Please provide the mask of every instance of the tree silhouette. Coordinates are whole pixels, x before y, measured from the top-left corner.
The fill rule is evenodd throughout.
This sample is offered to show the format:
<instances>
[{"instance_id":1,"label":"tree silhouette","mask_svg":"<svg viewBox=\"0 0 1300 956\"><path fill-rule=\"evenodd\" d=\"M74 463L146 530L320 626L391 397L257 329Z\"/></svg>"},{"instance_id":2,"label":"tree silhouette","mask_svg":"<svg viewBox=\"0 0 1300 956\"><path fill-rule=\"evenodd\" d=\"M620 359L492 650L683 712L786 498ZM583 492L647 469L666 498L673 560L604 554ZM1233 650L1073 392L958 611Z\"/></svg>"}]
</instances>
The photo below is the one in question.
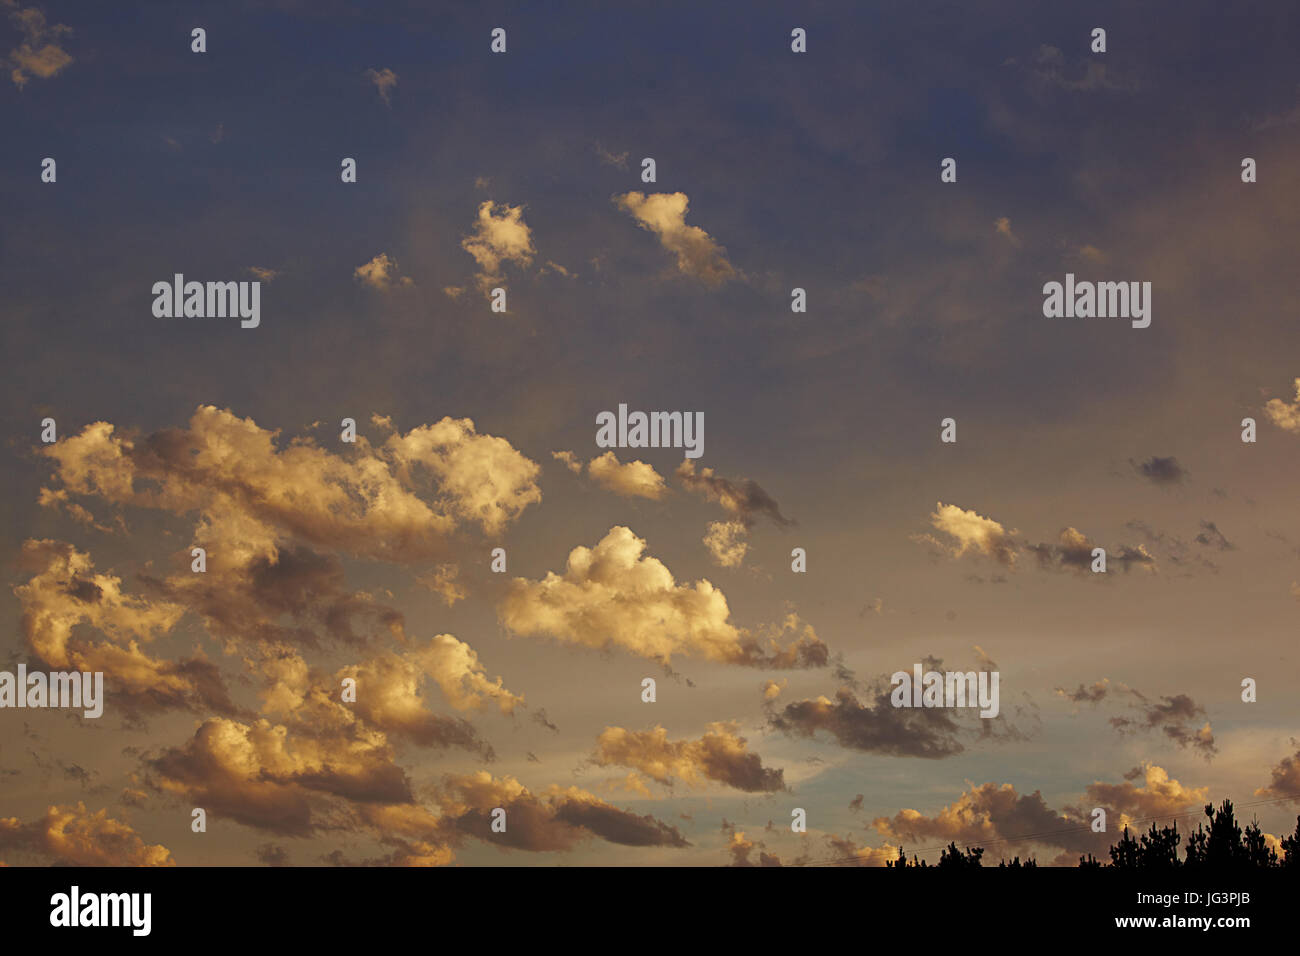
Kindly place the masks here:
<instances>
[{"instance_id":1,"label":"tree silhouette","mask_svg":"<svg viewBox=\"0 0 1300 956\"><path fill-rule=\"evenodd\" d=\"M1284 855L1281 865L1285 867L1300 868L1300 816L1297 816L1296 829L1292 836L1282 838L1281 843Z\"/></svg>"},{"instance_id":2,"label":"tree silhouette","mask_svg":"<svg viewBox=\"0 0 1300 956\"><path fill-rule=\"evenodd\" d=\"M1280 840L1281 853L1269 846L1257 819L1243 829L1237 820L1231 799L1224 799L1218 808L1208 803L1204 808L1205 819L1187 837L1183 859L1179 859L1179 845L1183 841L1176 822L1160 828L1153 822L1147 832L1136 838L1126 826L1117 842L1108 849L1110 863L1104 864L1091 853L1079 856L1079 867L1166 871L1178 868L1221 871L1290 868L1300 871L1300 815L1296 820L1295 833ZM948 869L982 867L983 847L960 849L951 841L933 866ZM901 845L896 860L886 862L886 867L932 867L914 853L910 861ZM1032 856L1024 861L1018 855L1009 860L999 861L998 868L1035 868L1039 865Z\"/></svg>"},{"instance_id":3,"label":"tree silhouette","mask_svg":"<svg viewBox=\"0 0 1300 956\"><path fill-rule=\"evenodd\" d=\"M955 842L951 842L941 855L937 865L941 868L969 868L982 866L981 859L985 849L981 847L973 848L967 848L964 853L957 848Z\"/></svg>"}]
</instances>

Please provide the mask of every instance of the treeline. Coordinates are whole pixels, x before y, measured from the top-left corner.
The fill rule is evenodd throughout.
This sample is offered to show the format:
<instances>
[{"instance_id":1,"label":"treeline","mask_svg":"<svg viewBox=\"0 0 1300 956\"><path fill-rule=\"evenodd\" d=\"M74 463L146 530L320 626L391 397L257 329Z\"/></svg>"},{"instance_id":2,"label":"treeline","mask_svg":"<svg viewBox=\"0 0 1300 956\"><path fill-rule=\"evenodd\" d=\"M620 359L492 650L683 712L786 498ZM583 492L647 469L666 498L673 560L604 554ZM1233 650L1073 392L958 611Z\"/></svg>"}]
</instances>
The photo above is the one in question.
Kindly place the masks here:
<instances>
[{"instance_id":1,"label":"treeline","mask_svg":"<svg viewBox=\"0 0 1300 956\"><path fill-rule=\"evenodd\" d=\"M1079 867L1153 870L1206 869L1214 871L1283 868L1300 869L1300 816L1297 817L1295 833L1280 840L1282 855L1267 845L1257 821L1242 829L1236 819L1232 802L1226 798L1217 810L1209 803L1203 808L1209 823L1198 823L1197 830L1189 835L1181 859L1178 851L1183 839L1176 822L1159 829L1153 822L1150 831L1135 839L1126 826L1119 841L1109 848L1110 863L1103 863L1090 853L1080 857ZM951 842L933 866L914 854L910 862L901 846L897 860L885 862L887 867L912 867L967 868L983 866L984 847L962 849ZM999 868L1030 868L1039 866L1033 857L1023 861L1017 857L999 862Z\"/></svg>"}]
</instances>

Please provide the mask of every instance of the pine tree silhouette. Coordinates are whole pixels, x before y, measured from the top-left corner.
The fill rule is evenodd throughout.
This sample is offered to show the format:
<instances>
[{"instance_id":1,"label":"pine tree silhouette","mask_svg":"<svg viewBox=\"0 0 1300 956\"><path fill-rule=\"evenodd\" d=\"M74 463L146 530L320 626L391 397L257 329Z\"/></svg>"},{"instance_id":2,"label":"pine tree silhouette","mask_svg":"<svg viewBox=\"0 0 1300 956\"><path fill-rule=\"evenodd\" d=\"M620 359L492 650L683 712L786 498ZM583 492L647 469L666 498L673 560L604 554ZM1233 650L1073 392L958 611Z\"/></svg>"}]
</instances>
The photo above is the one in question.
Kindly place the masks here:
<instances>
[{"instance_id":1,"label":"pine tree silhouette","mask_svg":"<svg viewBox=\"0 0 1300 956\"><path fill-rule=\"evenodd\" d=\"M951 842L941 855L937 865L941 868L969 868L982 866L981 858L984 852L984 848L967 848L964 854L956 847L955 842Z\"/></svg>"},{"instance_id":2,"label":"pine tree silhouette","mask_svg":"<svg viewBox=\"0 0 1300 956\"><path fill-rule=\"evenodd\" d=\"M1090 853L1080 856L1078 866L1082 868L1110 868L1140 870L1168 870L1186 868L1219 872L1261 869L1293 868L1300 872L1300 815L1296 820L1295 833L1280 840L1282 854L1268 844L1257 819L1243 830L1236 818L1232 801L1225 798L1217 809L1211 803L1204 806L1205 821L1187 836L1183 860L1179 859L1179 845L1183 841L1176 822L1160 828L1153 822L1147 832L1136 838L1126 826L1117 842L1109 848L1110 864L1104 864ZM984 847L959 850L955 842L949 842L934 867L952 869L981 868ZM886 867L932 867L914 853L910 861L901 845L896 860L886 862ZM1032 856L1022 862L1018 855L1009 860L1000 860L998 868L1035 868L1039 865Z\"/></svg>"},{"instance_id":3,"label":"pine tree silhouette","mask_svg":"<svg viewBox=\"0 0 1300 956\"><path fill-rule=\"evenodd\" d=\"M1296 828L1294 834L1288 837L1283 837L1280 842L1284 853L1284 857L1280 865L1285 867L1300 868L1300 816L1297 816Z\"/></svg>"}]
</instances>

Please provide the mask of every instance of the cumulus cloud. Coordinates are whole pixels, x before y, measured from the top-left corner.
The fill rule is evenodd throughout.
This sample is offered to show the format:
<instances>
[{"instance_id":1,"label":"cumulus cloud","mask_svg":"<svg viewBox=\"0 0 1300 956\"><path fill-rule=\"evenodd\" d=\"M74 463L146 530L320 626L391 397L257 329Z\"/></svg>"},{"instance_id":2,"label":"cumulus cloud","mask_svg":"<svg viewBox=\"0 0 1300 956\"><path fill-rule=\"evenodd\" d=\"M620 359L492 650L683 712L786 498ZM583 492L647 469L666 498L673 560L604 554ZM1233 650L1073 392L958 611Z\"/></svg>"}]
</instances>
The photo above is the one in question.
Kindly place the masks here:
<instances>
[{"instance_id":1,"label":"cumulus cloud","mask_svg":"<svg viewBox=\"0 0 1300 956\"><path fill-rule=\"evenodd\" d=\"M641 227L655 234L665 249L675 255L678 270L711 286L718 286L735 277L739 274L728 260L724 249L703 229L685 224L685 217L688 207L688 196L684 193L657 193L648 195L633 191L614 198L618 206L633 216Z\"/></svg>"},{"instance_id":2,"label":"cumulus cloud","mask_svg":"<svg viewBox=\"0 0 1300 956\"><path fill-rule=\"evenodd\" d=\"M1209 787L1190 788L1169 776L1166 770L1147 761L1125 774L1125 782L1117 784L1094 782L1086 788L1085 799L1081 808L1068 808L1066 812L1076 817L1087 817L1091 812L1091 808L1099 806L1108 810L1108 826L1118 831L1127 825L1137 827L1141 822L1171 817L1189 808L1202 806L1207 802Z\"/></svg>"},{"instance_id":3,"label":"cumulus cloud","mask_svg":"<svg viewBox=\"0 0 1300 956\"><path fill-rule=\"evenodd\" d=\"M11 0L7 0L10 21L21 33L22 39L17 47L10 51L5 61L11 72L11 80L21 91L32 77L48 79L56 75L74 61L61 45L62 37L72 32L71 28L62 24L48 24L43 12L35 7L24 8Z\"/></svg>"},{"instance_id":4,"label":"cumulus cloud","mask_svg":"<svg viewBox=\"0 0 1300 956\"><path fill-rule=\"evenodd\" d=\"M455 564L439 564L430 572L417 576L417 581L433 592L439 595L445 605L450 608L458 601L468 597L468 592L455 581L459 574L459 567Z\"/></svg>"},{"instance_id":5,"label":"cumulus cloud","mask_svg":"<svg viewBox=\"0 0 1300 956\"><path fill-rule=\"evenodd\" d=\"M186 429L166 429L144 436L120 432L109 422L97 422L43 450L67 491L112 503L200 516L196 536L214 552L213 540L224 546L231 563L271 554L278 543L295 538L312 545L378 559L407 563L427 560L445 552L448 538L462 523L478 524L486 534L496 534L542 495L534 480L541 469L499 437L478 434L471 419L448 419L390 435L382 445L373 446L361 435L347 455L330 452L308 438L297 438L278 449L279 433L261 428L254 421L211 406L199 406Z\"/></svg>"},{"instance_id":6,"label":"cumulus cloud","mask_svg":"<svg viewBox=\"0 0 1300 956\"><path fill-rule=\"evenodd\" d=\"M1015 530L1008 531L996 520L982 516L972 510L965 510L955 505L938 503L930 518L933 527L950 538L951 542L940 540L931 535L916 536L915 540L930 544L954 557L961 557L969 552L986 556L1008 567L1015 567L1017 547L1013 537Z\"/></svg>"},{"instance_id":7,"label":"cumulus cloud","mask_svg":"<svg viewBox=\"0 0 1300 956\"><path fill-rule=\"evenodd\" d=\"M199 656L170 661L150 655L142 646L170 632L185 612L181 605L125 594L119 577L96 571L91 556L66 543L49 540L24 541L21 565L33 574L26 583L13 588L23 612L22 629L28 647L49 669L104 672L106 694L130 716L172 708L208 709L231 714L235 709L216 667ZM105 640L94 640L81 629L92 628L105 636Z\"/></svg>"},{"instance_id":8,"label":"cumulus cloud","mask_svg":"<svg viewBox=\"0 0 1300 956\"><path fill-rule=\"evenodd\" d=\"M599 486L623 497L640 497L659 501L668 491L664 478L648 463L638 460L622 464L613 451L608 451L587 463L586 468L589 477ZM584 463L571 451L552 452L552 457L563 464L572 474L581 474Z\"/></svg>"},{"instance_id":9,"label":"cumulus cloud","mask_svg":"<svg viewBox=\"0 0 1300 956\"><path fill-rule=\"evenodd\" d=\"M405 649L400 655L388 652L366 663L345 668L337 676L358 679L358 701L354 709L374 725L390 731L398 727L419 728L424 720L426 710L421 694L421 683L426 675L436 683L452 707L461 711L479 710L492 701L503 714L512 714L524 699L506 689L500 677L489 679L475 651L467 644L448 634L434 636L427 644Z\"/></svg>"},{"instance_id":10,"label":"cumulus cloud","mask_svg":"<svg viewBox=\"0 0 1300 956\"><path fill-rule=\"evenodd\" d=\"M658 501L668 490L662 476L650 465L639 460L621 464L613 451L608 451L587 463L587 473L599 486L624 497L641 497Z\"/></svg>"},{"instance_id":11,"label":"cumulus cloud","mask_svg":"<svg viewBox=\"0 0 1300 956\"><path fill-rule=\"evenodd\" d=\"M74 806L50 805L42 817L25 824L15 817L0 818L0 850L26 851L57 865L86 866L174 866L170 851L163 845L147 845L129 824L110 817L106 809L91 812L80 802Z\"/></svg>"},{"instance_id":12,"label":"cumulus cloud","mask_svg":"<svg viewBox=\"0 0 1300 956\"><path fill-rule=\"evenodd\" d=\"M1085 852L1104 856L1115 831L1136 823L1171 817L1205 800L1208 788L1188 788L1157 766L1145 764L1126 773L1123 784L1096 782L1088 786L1080 804L1053 811L1038 790L1024 796L1013 785L990 783L970 786L958 799L930 817L914 809L903 809L892 817L877 817L871 825L881 835L903 841L955 842L960 845L1001 844L1005 853L1013 846L1039 845L1061 851L1053 862L1059 865L1072 864ZM1094 833L1091 829L1092 809L1100 806L1108 811L1108 833Z\"/></svg>"},{"instance_id":13,"label":"cumulus cloud","mask_svg":"<svg viewBox=\"0 0 1300 956\"><path fill-rule=\"evenodd\" d=\"M583 468L581 460L571 451L567 450L552 452L552 457L556 460L561 462L572 474L580 474Z\"/></svg>"},{"instance_id":14,"label":"cumulus cloud","mask_svg":"<svg viewBox=\"0 0 1300 956\"><path fill-rule=\"evenodd\" d=\"M748 750L746 740L737 733L737 725L732 722L710 723L706 733L697 740L670 741L664 727L658 726L648 731L632 731L619 727L608 727L600 734L592 760L597 766L621 766L639 771L659 783L670 786L679 780L694 787L711 780L744 792L770 792L784 789L783 770L763 767L761 756Z\"/></svg>"},{"instance_id":15,"label":"cumulus cloud","mask_svg":"<svg viewBox=\"0 0 1300 956\"><path fill-rule=\"evenodd\" d=\"M212 813L264 831L286 835L307 836L322 824L313 814L313 797L331 797L354 802L407 803L413 798L405 772L392 761L392 751L382 734L329 732L316 736L305 733L291 736L288 727L260 719L250 724L223 718L209 718L182 746L166 748L146 761L149 785Z\"/></svg>"},{"instance_id":16,"label":"cumulus cloud","mask_svg":"<svg viewBox=\"0 0 1300 956\"><path fill-rule=\"evenodd\" d=\"M616 526L593 548L579 546L570 552L563 575L550 572L542 580L514 579L499 610L502 623L516 635L548 635L561 641L598 649L617 648L667 664L675 654L715 661L769 667L823 666L827 659L826 647L809 627L786 646L762 640L731 623L726 596L706 580L679 586L664 563L643 554L647 543L626 527Z\"/></svg>"},{"instance_id":17,"label":"cumulus cloud","mask_svg":"<svg viewBox=\"0 0 1300 956\"><path fill-rule=\"evenodd\" d=\"M1268 401L1264 407L1265 412L1273 424L1287 432L1300 433L1300 377L1294 380L1296 400L1291 403L1275 398Z\"/></svg>"},{"instance_id":18,"label":"cumulus cloud","mask_svg":"<svg viewBox=\"0 0 1300 956\"><path fill-rule=\"evenodd\" d=\"M397 263L384 252L354 270L354 277L373 289L387 291L399 286L413 286L413 281L408 277L400 275Z\"/></svg>"},{"instance_id":19,"label":"cumulus cloud","mask_svg":"<svg viewBox=\"0 0 1300 956\"><path fill-rule=\"evenodd\" d=\"M536 252L529 226L522 219L523 207L485 201L479 206L474 232L463 239L461 246L475 259L479 267L478 282L485 291L502 283L501 267L504 262L512 262L521 267L529 267Z\"/></svg>"},{"instance_id":20,"label":"cumulus cloud","mask_svg":"<svg viewBox=\"0 0 1300 956\"><path fill-rule=\"evenodd\" d=\"M914 809L903 809L892 817L878 817L872 821L873 828L883 836L902 841L929 841L974 844L1021 840L1064 849L1067 853L1102 852L1106 845L1106 834L1092 834L1088 825L1089 818L1059 813L1049 807L1039 791L1026 795L1019 794L1013 785L990 783L972 786L955 801L930 817Z\"/></svg>"}]
</instances>

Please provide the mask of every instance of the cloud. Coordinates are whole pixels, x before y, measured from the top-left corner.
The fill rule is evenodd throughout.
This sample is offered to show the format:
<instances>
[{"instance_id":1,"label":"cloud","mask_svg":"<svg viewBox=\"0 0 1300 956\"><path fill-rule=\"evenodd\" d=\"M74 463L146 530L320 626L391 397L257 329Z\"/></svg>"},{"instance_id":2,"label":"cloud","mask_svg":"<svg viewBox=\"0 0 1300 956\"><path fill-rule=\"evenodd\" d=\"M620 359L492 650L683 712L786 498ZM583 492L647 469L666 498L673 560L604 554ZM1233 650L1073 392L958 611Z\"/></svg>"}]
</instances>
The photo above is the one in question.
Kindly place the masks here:
<instances>
[{"instance_id":1,"label":"cloud","mask_svg":"<svg viewBox=\"0 0 1300 956\"><path fill-rule=\"evenodd\" d=\"M1300 803L1300 749L1294 754L1283 757L1270 771L1271 780L1269 784L1256 790L1254 795L1267 798L1279 798ZM1296 745L1294 739L1291 744Z\"/></svg>"},{"instance_id":2,"label":"cloud","mask_svg":"<svg viewBox=\"0 0 1300 956\"><path fill-rule=\"evenodd\" d=\"M246 270L253 275L257 280L270 283L280 275L279 271L267 268L251 266Z\"/></svg>"},{"instance_id":3,"label":"cloud","mask_svg":"<svg viewBox=\"0 0 1300 956\"><path fill-rule=\"evenodd\" d=\"M1009 218L1005 217L1001 217L994 222L996 233L1006 238L1014 247L1018 248L1022 246L1021 240L1016 236L1012 230Z\"/></svg>"},{"instance_id":4,"label":"cloud","mask_svg":"<svg viewBox=\"0 0 1300 956\"><path fill-rule=\"evenodd\" d=\"M721 505L730 520L709 522L703 541L714 563L723 567L740 567L747 553L749 545L745 539L760 515L765 515L779 526L785 527L794 523L783 515L777 502L756 482L750 479L734 481L717 475L712 468L704 468L697 475L693 462L686 458L675 472L675 476L686 490L700 495L707 500Z\"/></svg>"},{"instance_id":5,"label":"cloud","mask_svg":"<svg viewBox=\"0 0 1300 956\"><path fill-rule=\"evenodd\" d=\"M898 859L900 847L886 843L879 847L860 846L849 836L839 837L831 834L826 836L826 845L835 858L837 864L864 867L884 867Z\"/></svg>"},{"instance_id":6,"label":"cloud","mask_svg":"<svg viewBox=\"0 0 1300 956\"><path fill-rule=\"evenodd\" d=\"M693 461L685 458L675 472L676 477L686 490L699 494L709 501L719 503L727 514L748 528L752 528L758 516L764 515L780 526L788 526L794 523L782 514L778 503L756 482L750 479L734 481L718 476L712 468L704 468L697 475Z\"/></svg>"},{"instance_id":7,"label":"cloud","mask_svg":"<svg viewBox=\"0 0 1300 956\"><path fill-rule=\"evenodd\" d=\"M1125 774L1125 782L1118 784L1095 782L1086 787L1084 808L1067 808L1067 812L1076 817L1089 817L1092 807L1101 806L1109 812L1108 828L1119 831L1126 826L1138 826L1142 821L1172 817L1190 807L1204 805L1208 797L1208 787L1190 788L1171 778L1163 768L1146 762ZM1142 781L1141 786L1132 782L1139 777Z\"/></svg>"},{"instance_id":8,"label":"cloud","mask_svg":"<svg viewBox=\"0 0 1300 956\"><path fill-rule=\"evenodd\" d=\"M674 654L728 663L770 667L823 666L827 659L826 647L810 628L787 646L762 641L732 624L725 595L705 579L690 585L678 585L667 567L654 557L642 556L647 543L624 526L615 526L594 548L576 547L570 553L562 576L550 571L543 580L514 579L499 610L502 623L512 632L526 636L544 634L565 642L598 649L615 648L668 664Z\"/></svg>"},{"instance_id":9,"label":"cloud","mask_svg":"<svg viewBox=\"0 0 1300 956\"><path fill-rule=\"evenodd\" d=\"M737 734L737 724L729 722L710 723L706 733L700 739L669 741L665 728L658 726L648 731L632 731L619 727L608 727L600 734L592 760L598 766L621 766L638 770L657 782L670 786L679 780L697 787L704 781L714 781L745 792L772 792L784 789L783 770L763 767L760 755L748 751L745 739Z\"/></svg>"},{"instance_id":10,"label":"cloud","mask_svg":"<svg viewBox=\"0 0 1300 956\"><path fill-rule=\"evenodd\" d=\"M1010 568L1015 567L1017 547L1013 537L1015 530L1008 532L999 522L953 505L946 505L939 501L930 517L933 527L955 540L951 545L929 535L917 536L913 539L931 544L954 557L960 557L968 552L984 555Z\"/></svg>"},{"instance_id":11,"label":"cloud","mask_svg":"<svg viewBox=\"0 0 1300 956\"><path fill-rule=\"evenodd\" d=\"M833 700L823 696L792 702L770 717L771 727L791 735L810 738L821 732L829 734L842 746L850 750L894 756L940 759L961 754L965 748L958 736L962 728L948 711L942 708L897 708L891 705L889 688L878 688L863 702L848 688L839 688Z\"/></svg>"},{"instance_id":12,"label":"cloud","mask_svg":"<svg viewBox=\"0 0 1300 956\"><path fill-rule=\"evenodd\" d=\"M688 196L684 193L658 193L647 195L640 192L629 192L614 198L619 207L632 215L642 227L654 233L664 248L676 256L677 268L681 273L698 279L709 286L718 286L739 275L728 260L724 249L700 227L686 225L684 220L688 207Z\"/></svg>"},{"instance_id":13,"label":"cloud","mask_svg":"<svg viewBox=\"0 0 1300 956\"><path fill-rule=\"evenodd\" d=\"M1044 44L1035 51L1029 69L1032 77L1041 85L1082 92L1108 91L1113 92L1132 92L1139 88L1135 81L1115 78L1107 69L1107 64L1095 58L1083 60L1082 74L1077 80L1066 77L1066 59L1061 50L1053 46Z\"/></svg>"},{"instance_id":14,"label":"cloud","mask_svg":"<svg viewBox=\"0 0 1300 956\"><path fill-rule=\"evenodd\" d=\"M638 460L621 464L613 451L608 451L587 463L587 473L598 486L624 497L641 497L658 501L668 490L662 476L649 464Z\"/></svg>"},{"instance_id":15,"label":"cloud","mask_svg":"<svg viewBox=\"0 0 1300 956\"><path fill-rule=\"evenodd\" d=\"M1099 545L1074 527L1067 527L1060 532L1057 543L1026 544L1025 549L1036 556L1040 568L1058 570L1070 570L1082 573L1090 573L1094 558L1092 553ZM1136 546L1122 545L1108 552L1108 565L1119 565L1126 573L1134 566L1143 567L1152 572L1156 572L1156 560L1140 543Z\"/></svg>"},{"instance_id":16,"label":"cloud","mask_svg":"<svg viewBox=\"0 0 1300 956\"><path fill-rule=\"evenodd\" d=\"M1126 782L1119 784L1096 782L1088 786L1079 806L1066 806L1059 812L1050 808L1038 790L1023 796L1010 784L989 783L973 785L956 800L931 817L911 808L872 821L872 826L879 834L903 841L932 841L965 844L1002 844L998 852L1008 853L1011 846L1033 844L1061 850L1053 862L1058 865L1072 864L1084 853L1104 855L1116 830L1139 821L1169 817L1206 800L1207 788L1189 789L1157 766L1145 764L1125 774ZM1108 810L1108 832L1095 834L1091 829L1091 811L1098 806Z\"/></svg>"},{"instance_id":17,"label":"cloud","mask_svg":"<svg viewBox=\"0 0 1300 956\"><path fill-rule=\"evenodd\" d=\"M345 667L337 677L355 677L358 683L357 712L372 724L390 732L400 728L417 738L421 736L428 717L420 691L424 676L432 678L452 706L459 711L479 710L491 700L503 714L512 714L524 699L504 688L502 678L489 679L475 651L467 644L448 634L439 634L423 646L417 645L398 654L386 653L364 664Z\"/></svg>"},{"instance_id":18,"label":"cloud","mask_svg":"<svg viewBox=\"0 0 1300 956\"><path fill-rule=\"evenodd\" d=\"M186 429L165 429L143 437L117 431L111 423L98 422L42 450L56 465L57 476L70 493L101 498L112 504L158 509L181 515L198 512L197 538L214 553L224 550L232 567L259 556L269 560L280 543L296 538L309 544L382 560L414 564L446 553L449 538L461 524L478 524L486 534L497 534L542 495L534 480L541 469L500 438L476 433L472 420L449 418L389 436L382 445L372 446L362 435L346 455L332 453L306 437L276 448L278 434L214 406L199 406Z\"/></svg>"},{"instance_id":19,"label":"cloud","mask_svg":"<svg viewBox=\"0 0 1300 956\"><path fill-rule=\"evenodd\" d=\"M455 564L438 564L432 571L425 574L417 575L416 579L419 583L440 596L446 606L450 608L458 601L468 597L468 592L456 582L459 571L459 566Z\"/></svg>"},{"instance_id":20,"label":"cloud","mask_svg":"<svg viewBox=\"0 0 1300 956\"><path fill-rule=\"evenodd\" d=\"M1081 684L1075 691L1069 692L1059 687L1055 688L1055 694L1076 703L1086 702L1094 704L1099 702L1106 697L1109 687L1109 680L1104 678L1088 686Z\"/></svg>"},{"instance_id":21,"label":"cloud","mask_svg":"<svg viewBox=\"0 0 1300 956\"><path fill-rule=\"evenodd\" d=\"M286 866L290 863L288 849L283 846L269 843L258 845L255 854L258 861L268 866Z\"/></svg>"},{"instance_id":22,"label":"cloud","mask_svg":"<svg viewBox=\"0 0 1300 956\"><path fill-rule=\"evenodd\" d=\"M408 277L399 275L397 263L384 252L354 270L354 277L373 289L387 291L400 286L412 286L414 281Z\"/></svg>"},{"instance_id":23,"label":"cloud","mask_svg":"<svg viewBox=\"0 0 1300 956\"><path fill-rule=\"evenodd\" d=\"M738 830L732 830L727 848L732 860L730 865L734 867L748 867L752 866L775 867L783 866L778 855L761 852L765 845L760 841L755 841L747 837L744 831ZM750 856L755 848L760 849L759 860L757 864L751 861Z\"/></svg>"},{"instance_id":24,"label":"cloud","mask_svg":"<svg viewBox=\"0 0 1300 956\"><path fill-rule=\"evenodd\" d=\"M23 38L18 46L10 51L4 63L11 68L11 80L21 91L33 76L43 79L52 78L73 62L73 58L59 45L61 37L72 32L71 28L62 24L48 24L42 11L35 7L23 8L16 3L5 2L10 9L9 19L21 33Z\"/></svg>"},{"instance_id":25,"label":"cloud","mask_svg":"<svg viewBox=\"0 0 1300 956\"><path fill-rule=\"evenodd\" d=\"M374 84L386 106L391 106L391 92L396 87L399 76L387 67L377 71L372 68L367 70L363 73Z\"/></svg>"},{"instance_id":26,"label":"cloud","mask_svg":"<svg viewBox=\"0 0 1300 956\"><path fill-rule=\"evenodd\" d=\"M1194 725L1195 719L1205 715L1205 709L1186 694L1163 696L1154 702L1134 688L1122 687L1133 699L1129 704L1138 712L1136 717L1118 716L1110 718L1109 723L1121 734L1130 734L1158 729L1181 748L1190 748L1208 760L1218 752L1209 721L1198 729Z\"/></svg>"},{"instance_id":27,"label":"cloud","mask_svg":"<svg viewBox=\"0 0 1300 956\"><path fill-rule=\"evenodd\" d=\"M552 452L552 456L555 460L559 461L572 473L576 475L581 473L583 465L580 459L571 451L567 450Z\"/></svg>"},{"instance_id":28,"label":"cloud","mask_svg":"<svg viewBox=\"0 0 1300 956\"><path fill-rule=\"evenodd\" d=\"M966 845L1004 841L1032 843L1061 848L1067 853L1103 852L1107 844L1107 834L1093 834L1088 825L1089 817L1058 813L1050 808L1039 791L1026 795L1019 794L1013 785L990 783L973 785L955 801L931 817L913 809L903 809L892 817L878 817L872 821L872 827L883 836L902 841L954 842Z\"/></svg>"},{"instance_id":29,"label":"cloud","mask_svg":"<svg viewBox=\"0 0 1300 956\"><path fill-rule=\"evenodd\" d=\"M1200 524L1201 532L1196 535L1194 539L1196 543L1221 551L1235 550L1235 546L1229 542L1213 521L1202 520Z\"/></svg>"},{"instance_id":30,"label":"cloud","mask_svg":"<svg viewBox=\"0 0 1300 956\"><path fill-rule=\"evenodd\" d=\"M209 718L181 747L171 747L147 759L148 785L215 814L266 832L306 837L322 824L313 814L313 797L334 797L350 802L407 803L413 798L405 772L392 762L392 752L382 734L344 733L336 726L319 735L303 734L291 736L288 728L263 719L247 724L223 718Z\"/></svg>"},{"instance_id":31,"label":"cloud","mask_svg":"<svg viewBox=\"0 0 1300 956\"><path fill-rule=\"evenodd\" d=\"M1139 463L1130 459L1130 464L1140 475L1155 484L1165 486L1179 484L1187 477L1188 473L1175 457L1158 457L1154 456Z\"/></svg>"},{"instance_id":32,"label":"cloud","mask_svg":"<svg viewBox=\"0 0 1300 956\"><path fill-rule=\"evenodd\" d=\"M627 150L617 154L606 149L599 143L594 146L601 163L615 167L624 170L628 170L628 162L629 154Z\"/></svg>"},{"instance_id":33,"label":"cloud","mask_svg":"<svg viewBox=\"0 0 1300 956\"><path fill-rule=\"evenodd\" d=\"M143 713L175 708L233 713L235 708L215 666L199 656L170 661L152 656L140 647L170 632L181 619L185 608L167 601L153 601L123 592L120 577L95 571L91 556L66 543L49 540L28 540L23 543L21 565L33 575L26 583L13 588L22 609L22 631L28 647L50 669L105 673L105 690L114 706L120 706L131 719ZM103 634L107 640L95 641L79 629L88 626Z\"/></svg>"},{"instance_id":34,"label":"cloud","mask_svg":"<svg viewBox=\"0 0 1300 956\"><path fill-rule=\"evenodd\" d=\"M462 240L462 248L473 256L479 267L478 283L485 291L502 283L501 267L504 262L513 262L521 267L529 267L536 252L529 227L522 219L523 206L498 205L490 200L479 205L474 232Z\"/></svg>"},{"instance_id":35,"label":"cloud","mask_svg":"<svg viewBox=\"0 0 1300 956\"><path fill-rule=\"evenodd\" d=\"M1296 402L1288 403L1276 398L1269 400L1264 407L1265 412L1273 424L1287 432L1300 433L1300 377L1294 380Z\"/></svg>"},{"instance_id":36,"label":"cloud","mask_svg":"<svg viewBox=\"0 0 1300 956\"><path fill-rule=\"evenodd\" d=\"M50 805L43 817L24 824L16 817L0 818L0 849L31 852L58 865L87 866L173 866L174 862L168 849L161 845L147 845L129 824L109 817L106 808L92 813L80 802L75 806Z\"/></svg>"},{"instance_id":37,"label":"cloud","mask_svg":"<svg viewBox=\"0 0 1300 956\"><path fill-rule=\"evenodd\" d=\"M500 846L531 851L564 851L593 835L614 844L643 847L684 847L689 845L678 830L649 815L639 815L620 809L577 787L555 788L536 796L513 777L496 778L484 770L470 775L449 775L438 791L438 802L443 812L442 830L455 838L471 836ZM492 833L492 811L498 807L506 811L506 828L504 833Z\"/></svg>"}]
</instances>

